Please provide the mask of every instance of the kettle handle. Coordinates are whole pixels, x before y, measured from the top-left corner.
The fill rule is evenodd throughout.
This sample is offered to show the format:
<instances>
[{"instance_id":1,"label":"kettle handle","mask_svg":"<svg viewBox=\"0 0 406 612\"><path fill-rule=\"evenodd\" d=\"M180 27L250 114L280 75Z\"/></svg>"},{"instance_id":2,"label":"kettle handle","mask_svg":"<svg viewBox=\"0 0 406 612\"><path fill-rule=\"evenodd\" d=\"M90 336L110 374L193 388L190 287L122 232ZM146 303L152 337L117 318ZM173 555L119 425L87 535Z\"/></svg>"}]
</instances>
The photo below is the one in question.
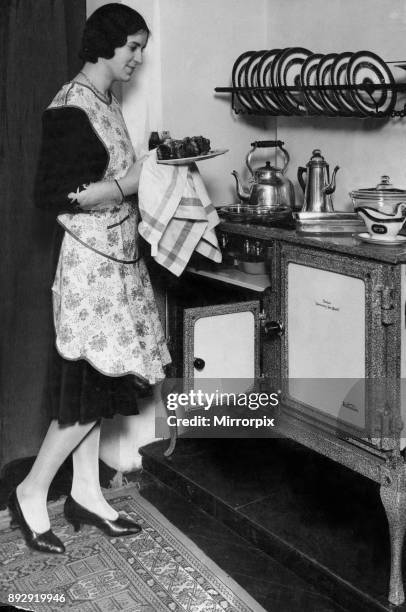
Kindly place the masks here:
<instances>
[{"instance_id":1,"label":"kettle handle","mask_svg":"<svg viewBox=\"0 0 406 612\"><path fill-rule=\"evenodd\" d=\"M299 166L297 175L298 181L303 191L304 192L305 192L305 188L306 186L303 177L303 175L306 171L307 173L307 167L300 167Z\"/></svg>"},{"instance_id":2,"label":"kettle handle","mask_svg":"<svg viewBox=\"0 0 406 612\"><path fill-rule=\"evenodd\" d=\"M246 164L251 174L254 175L254 173L251 164L251 158L256 148L267 148L278 147L282 152L284 156L284 165L282 169L282 174L285 174L288 165L290 160L290 156L286 149L283 148L284 142L279 140L267 140L263 141L255 141L251 143L251 149L248 154L246 158Z\"/></svg>"},{"instance_id":3,"label":"kettle handle","mask_svg":"<svg viewBox=\"0 0 406 612\"><path fill-rule=\"evenodd\" d=\"M254 146L259 148L276 147L283 146L285 142L278 140L268 140L264 141L255 141L251 143L252 148Z\"/></svg>"}]
</instances>

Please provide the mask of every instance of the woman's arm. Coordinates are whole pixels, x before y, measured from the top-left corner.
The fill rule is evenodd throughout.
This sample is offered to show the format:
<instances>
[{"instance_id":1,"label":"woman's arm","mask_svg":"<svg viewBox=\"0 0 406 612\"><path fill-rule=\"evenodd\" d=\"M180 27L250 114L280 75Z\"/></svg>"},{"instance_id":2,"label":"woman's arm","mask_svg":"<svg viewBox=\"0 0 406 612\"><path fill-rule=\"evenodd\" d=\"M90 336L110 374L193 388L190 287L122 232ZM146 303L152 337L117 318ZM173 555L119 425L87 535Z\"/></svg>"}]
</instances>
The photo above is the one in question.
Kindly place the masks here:
<instances>
[{"instance_id":1,"label":"woman's arm","mask_svg":"<svg viewBox=\"0 0 406 612\"><path fill-rule=\"evenodd\" d=\"M148 155L145 155L134 163L129 169L125 176L116 181L100 181L86 186L81 192L69 193L69 197L72 201L76 201L82 210L93 210L97 207L106 207L106 201L114 203L120 202L123 197L137 193L142 165Z\"/></svg>"},{"instance_id":2,"label":"woman's arm","mask_svg":"<svg viewBox=\"0 0 406 612\"><path fill-rule=\"evenodd\" d=\"M138 159L128 171L126 175L119 180L119 184L124 195L130 195L136 193L138 190L140 176L142 168L144 161L148 158L148 153Z\"/></svg>"}]
</instances>

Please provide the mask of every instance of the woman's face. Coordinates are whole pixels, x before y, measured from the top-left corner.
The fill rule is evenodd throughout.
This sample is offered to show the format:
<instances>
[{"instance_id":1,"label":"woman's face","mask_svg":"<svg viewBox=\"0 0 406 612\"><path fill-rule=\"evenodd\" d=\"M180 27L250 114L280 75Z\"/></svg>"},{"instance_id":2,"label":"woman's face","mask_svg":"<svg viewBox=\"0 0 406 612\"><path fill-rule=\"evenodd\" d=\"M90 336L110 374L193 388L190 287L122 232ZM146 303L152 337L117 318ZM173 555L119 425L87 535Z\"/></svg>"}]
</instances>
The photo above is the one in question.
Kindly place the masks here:
<instances>
[{"instance_id":1,"label":"woman's face","mask_svg":"<svg viewBox=\"0 0 406 612\"><path fill-rule=\"evenodd\" d=\"M124 46L116 48L114 56L110 59L105 60L111 71L112 75L112 80L117 81L129 81L134 71L138 65L142 64L143 58L143 52L148 40L148 33L142 30L132 35L128 35L126 44Z\"/></svg>"}]
</instances>

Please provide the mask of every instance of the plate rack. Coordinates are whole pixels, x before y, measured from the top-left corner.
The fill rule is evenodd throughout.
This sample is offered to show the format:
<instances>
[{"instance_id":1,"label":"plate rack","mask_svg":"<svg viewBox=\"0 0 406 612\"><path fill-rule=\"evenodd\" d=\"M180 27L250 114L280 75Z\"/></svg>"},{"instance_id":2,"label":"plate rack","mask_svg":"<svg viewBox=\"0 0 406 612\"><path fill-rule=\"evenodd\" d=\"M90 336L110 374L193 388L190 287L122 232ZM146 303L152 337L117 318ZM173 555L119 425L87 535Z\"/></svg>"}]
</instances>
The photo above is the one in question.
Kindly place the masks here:
<instances>
[{"instance_id":1,"label":"plate rack","mask_svg":"<svg viewBox=\"0 0 406 612\"><path fill-rule=\"evenodd\" d=\"M398 93L406 93L406 83L381 84L369 83L355 85L316 85L308 86L298 85L269 87L235 87L231 86L223 87L215 87L214 91L221 94L230 93L232 97L231 101L233 112L239 114L274 116L309 116L314 117L318 116L351 117L365 118L370 117L382 118L393 117L406 117L406 98L402 108L394 108L388 112L382 112L377 109L377 105L373 96L374 93L385 90L390 91L394 97L396 107L397 97ZM341 90L345 92L354 91L363 92L368 95L376 106L376 110L366 113L335 112L329 111L323 112L316 112L307 104L304 93L309 92L328 91L334 93ZM274 109L268 111L257 107L251 109L239 101L239 94L262 93L260 92L282 94L289 92L295 93L300 95L300 104L307 110L304 112L288 112L282 108L277 113ZM255 106L255 99L251 103Z\"/></svg>"}]
</instances>

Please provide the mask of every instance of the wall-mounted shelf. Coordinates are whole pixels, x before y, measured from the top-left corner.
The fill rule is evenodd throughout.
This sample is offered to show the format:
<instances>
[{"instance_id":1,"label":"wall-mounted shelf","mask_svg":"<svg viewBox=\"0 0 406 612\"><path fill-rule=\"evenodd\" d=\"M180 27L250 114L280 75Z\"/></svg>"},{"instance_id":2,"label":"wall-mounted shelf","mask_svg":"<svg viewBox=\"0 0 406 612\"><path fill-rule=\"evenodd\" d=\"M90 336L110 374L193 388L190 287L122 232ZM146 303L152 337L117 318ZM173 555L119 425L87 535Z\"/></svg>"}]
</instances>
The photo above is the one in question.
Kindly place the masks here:
<instances>
[{"instance_id":1,"label":"wall-mounted shelf","mask_svg":"<svg viewBox=\"0 0 406 612\"><path fill-rule=\"evenodd\" d=\"M388 117L406 117L406 97L401 102L397 94L406 92L406 83L382 84L367 83L358 85L320 85L306 86L298 85L279 87L215 87L215 93L226 93L231 94L233 111L237 114L243 114L273 116L329 116L358 117L362 118L371 117L381 118ZM328 94L333 102L336 95L347 96L350 101L353 95L363 94L366 103L370 103L371 108L367 110L360 108L352 112L348 109L335 111L331 108L326 107L324 112L316 110L308 99L310 95L319 95ZM374 95L380 92L387 92L390 103L385 111L380 110L380 102L375 100ZM276 103L281 102L278 111L273 107L267 108L266 95L273 96ZM286 104L284 104L284 94L290 94ZM296 106L291 102L294 98L298 101ZM401 107L395 108L400 101Z\"/></svg>"}]
</instances>

